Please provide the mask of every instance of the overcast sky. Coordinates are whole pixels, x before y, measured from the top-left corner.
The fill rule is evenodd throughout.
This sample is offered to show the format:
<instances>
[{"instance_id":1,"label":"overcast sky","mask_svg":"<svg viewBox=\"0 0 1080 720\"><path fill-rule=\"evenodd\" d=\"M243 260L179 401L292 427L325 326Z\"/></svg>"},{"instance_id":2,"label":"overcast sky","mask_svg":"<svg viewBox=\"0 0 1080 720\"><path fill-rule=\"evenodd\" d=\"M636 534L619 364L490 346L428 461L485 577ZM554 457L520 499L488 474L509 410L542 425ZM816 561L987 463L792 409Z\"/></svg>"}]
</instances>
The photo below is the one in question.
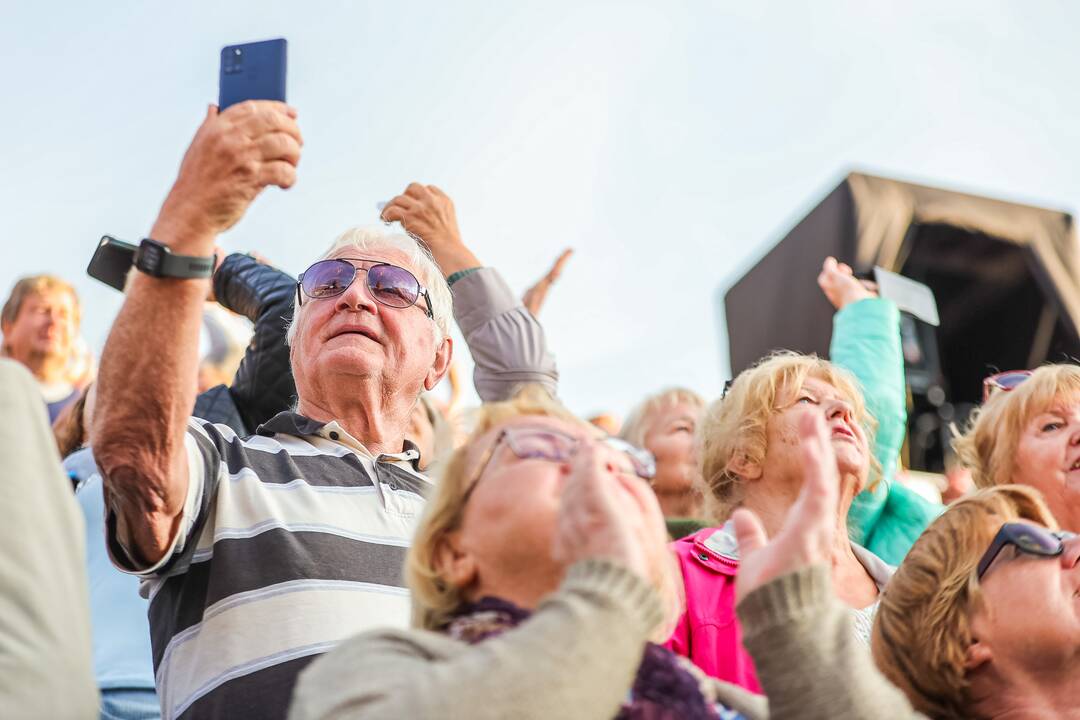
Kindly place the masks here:
<instances>
[{"instance_id":1,"label":"overcast sky","mask_svg":"<svg viewBox=\"0 0 1080 720\"><path fill-rule=\"evenodd\" d=\"M219 50L223 45L282 36L289 40L288 101L298 107L305 145L295 189L267 191L222 242L229 250L258 250L292 273L300 272L344 227L376 221L375 203L397 194L412 180L438 184L454 198L467 243L522 290L568 245L578 251L540 315L559 363L563 399L577 412L625 411L644 393L677 383L714 397L728 376L726 339L715 307L718 295L852 169L1070 210L1080 204L1080 99L1078 95L1080 4L1061 2L583 2L184 2L42 2L6 6L0 26L5 110L0 124L6 146L0 171L1 293L21 275L50 270L74 281L85 303L84 335L95 349L102 345L122 297L85 276L85 265L103 232L136 241L147 233L207 103L216 100ZM462 343L457 358L468 378L472 365Z\"/></svg>"}]
</instances>

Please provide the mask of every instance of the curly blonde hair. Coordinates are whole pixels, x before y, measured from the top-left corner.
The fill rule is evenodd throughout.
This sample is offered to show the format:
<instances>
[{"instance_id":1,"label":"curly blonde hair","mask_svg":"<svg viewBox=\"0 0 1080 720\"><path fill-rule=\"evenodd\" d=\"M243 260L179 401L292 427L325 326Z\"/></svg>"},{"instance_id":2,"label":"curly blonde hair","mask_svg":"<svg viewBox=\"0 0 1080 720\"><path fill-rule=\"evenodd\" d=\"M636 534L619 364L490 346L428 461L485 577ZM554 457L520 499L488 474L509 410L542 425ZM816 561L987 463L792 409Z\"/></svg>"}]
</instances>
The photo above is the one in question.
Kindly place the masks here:
<instances>
[{"instance_id":1,"label":"curly blonde hair","mask_svg":"<svg viewBox=\"0 0 1080 720\"><path fill-rule=\"evenodd\" d=\"M708 515L717 522L724 522L743 500L745 481L733 468L734 461L739 460L756 464L763 462L767 453L767 429L769 418L775 411L783 393L797 391L808 377L817 378L833 386L847 399L853 409L853 419L865 429L868 443L871 448L876 423L867 408L855 377L846 370L817 356L783 351L768 356L736 377L725 396L708 406L698 432L698 439L701 449L701 467L706 493ZM880 476L880 468L871 453L870 482L871 488Z\"/></svg>"}]
</instances>

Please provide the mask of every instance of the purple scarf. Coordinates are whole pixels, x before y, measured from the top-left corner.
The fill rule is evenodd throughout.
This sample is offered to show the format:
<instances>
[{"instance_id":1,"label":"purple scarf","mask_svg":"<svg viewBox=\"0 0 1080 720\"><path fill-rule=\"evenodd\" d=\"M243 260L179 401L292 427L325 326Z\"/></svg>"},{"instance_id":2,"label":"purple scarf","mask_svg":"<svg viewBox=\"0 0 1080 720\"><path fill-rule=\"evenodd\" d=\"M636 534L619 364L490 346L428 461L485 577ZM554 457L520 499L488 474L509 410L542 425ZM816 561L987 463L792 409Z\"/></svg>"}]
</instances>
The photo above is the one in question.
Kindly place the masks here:
<instances>
[{"instance_id":1,"label":"purple scarf","mask_svg":"<svg viewBox=\"0 0 1080 720\"><path fill-rule=\"evenodd\" d=\"M697 678L682 665L683 661L670 651L653 643L647 643L644 654L629 696L615 716L615 720L713 720L743 717L724 708L709 704L703 695ZM470 644L476 644L517 626L530 617L530 612L498 598L486 597L474 603L466 603L443 630L452 638Z\"/></svg>"}]
</instances>

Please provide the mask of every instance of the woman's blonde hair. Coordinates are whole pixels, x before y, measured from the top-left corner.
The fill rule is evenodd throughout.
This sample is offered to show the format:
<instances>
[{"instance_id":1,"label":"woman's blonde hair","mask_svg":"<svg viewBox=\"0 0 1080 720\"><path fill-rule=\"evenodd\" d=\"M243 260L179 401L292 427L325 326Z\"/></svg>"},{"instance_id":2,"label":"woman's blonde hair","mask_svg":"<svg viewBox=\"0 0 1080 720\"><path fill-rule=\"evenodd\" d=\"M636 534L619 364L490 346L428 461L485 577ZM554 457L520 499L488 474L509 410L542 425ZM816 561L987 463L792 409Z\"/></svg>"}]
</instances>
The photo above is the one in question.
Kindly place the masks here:
<instances>
[{"instance_id":1,"label":"woman's blonde hair","mask_svg":"<svg viewBox=\"0 0 1080 720\"><path fill-rule=\"evenodd\" d=\"M1025 427L1034 416L1049 409L1055 402L1064 398L1080 398L1080 367L1064 364L1041 366L1029 377L1010 391L996 391L976 412L965 433L954 439L953 446L961 463L971 471L974 482L981 488L1010 483L1013 474L1016 450Z\"/></svg>"},{"instance_id":2,"label":"woman's blonde hair","mask_svg":"<svg viewBox=\"0 0 1080 720\"><path fill-rule=\"evenodd\" d=\"M428 501L407 556L405 568L406 582L411 592L413 625L424 629L437 630L443 628L465 601L464 589L445 580L438 566L438 551L448 534L458 529L463 521L465 494L474 469L470 463L470 450L479 439L495 428L515 419L528 416L539 416L555 418L593 432L594 428L572 414L539 385L526 385L510 400L484 404L477 412L473 431L468 440L456 450L444 469L442 477ZM657 568L654 582L666 609L665 622L659 631L664 640L670 634L681 611L681 582L674 559L664 547L662 567Z\"/></svg>"},{"instance_id":3,"label":"woman's blonde hair","mask_svg":"<svg viewBox=\"0 0 1080 720\"><path fill-rule=\"evenodd\" d=\"M976 492L950 506L917 540L882 594L872 633L871 646L875 662L888 679L906 694L916 709L932 718L953 719L970 718L970 686L965 669L966 653L972 642L971 619L983 602L976 573L977 565L1003 523L1024 519L1057 530L1056 523L1038 491L1026 486L1005 485Z\"/></svg>"},{"instance_id":4,"label":"woman's blonde hair","mask_svg":"<svg viewBox=\"0 0 1080 720\"><path fill-rule=\"evenodd\" d=\"M652 428L657 413L680 403L685 403L700 411L705 405L704 399L692 390L680 387L676 387L663 390L647 397L638 404L629 414L619 433L620 438L638 447L644 448L647 434Z\"/></svg>"},{"instance_id":5,"label":"woman's blonde hair","mask_svg":"<svg viewBox=\"0 0 1080 720\"><path fill-rule=\"evenodd\" d=\"M767 428L769 417L775 412L782 393L797 392L808 377L817 378L831 385L845 397L852 407L853 417L866 431L868 448L872 448L876 422L867 409L856 378L843 368L816 356L785 351L772 354L738 375L731 384L725 396L713 402L707 409L698 431L701 454L702 475L706 490L707 514L718 522L724 522L743 500L744 482L733 467L735 461L761 464L767 455ZM871 452L870 483L872 487L880 475L880 469Z\"/></svg>"}]
</instances>

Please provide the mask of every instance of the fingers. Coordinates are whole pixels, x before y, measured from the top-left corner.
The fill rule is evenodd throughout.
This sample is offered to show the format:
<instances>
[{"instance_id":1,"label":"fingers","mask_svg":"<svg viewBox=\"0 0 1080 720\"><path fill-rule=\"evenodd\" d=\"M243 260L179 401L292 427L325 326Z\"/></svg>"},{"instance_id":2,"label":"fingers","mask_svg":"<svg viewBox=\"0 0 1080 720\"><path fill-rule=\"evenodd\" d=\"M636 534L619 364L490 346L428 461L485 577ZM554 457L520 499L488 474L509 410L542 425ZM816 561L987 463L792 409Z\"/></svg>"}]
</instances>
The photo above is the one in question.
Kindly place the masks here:
<instances>
[{"instance_id":1,"label":"fingers","mask_svg":"<svg viewBox=\"0 0 1080 720\"><path fill-rule=\"evenodd\" d=\"M833 449L829 432L822 417L818 414L808 414L801 419L799 429L802 462L805 469L804 483L796 504L804 507L804 511L815 517L834 525L839 491L839 481L835 453Z\"/></svg>"},{"instance_id":2,"label":"fingers","mask_svg":"<svg viewBox=\"0 0 1080 720\"><path fill-rule=\"evenodd\" d=\"M566 248L559 256L545 278L550 282L554 282L559 278L567 262L574 252L572 248Z\"/></svg>"},{"instance_id":3,"label":"fingers","mask_svg":"<svg viewBox=\"0 0 1080 720\"><path fill-rule=\"evenodd\" d=\"M766 531L758 516L752 511L745 508L738 508L731 516L738 545L740 557L744 558L764 547L768 542Z\"/></svg>"},{"instance_id":4,"label":"fingers","mask_svg":"<svg viewBox=\"0 0 1080 720\"><path fill-rule=\"evenodd\" d=\"M262 186L274 185L284 189L292 187L296 181L296 165L282 159L262 163L259 168L258 183Z\"/></svg>"},{"instance_id":5,"label":"fingers","mask_svg":"<svg viewBox=\"0 0 1080 720\"><path fill-rule=\"evenodd\" d=\"M294 166L298 164L301 153L301 147L294 137L284 132L272 132L259 137L255 142L261 157L265 161L283 160Z\"/></svg>"},{"instance_id":6,"label":"fingers","mask_svg":"<svg viewBox=\"0 0 1080 720\"><path fill-rule=\"evenodd\" d=\"M417 200L425 200L432 194L428 187L412 181L406 188L404 194Z\"/></svg>"},{"instance_id":7,"label":"fingers","mask_svg":"<svg viewBox=\"0 0 1080 720\"><path fill-rule=\"evenodd\" d=\"M228 118L250 138L255 139L268 133L283 132L290 135L302 146L303 140L296 119L297 115L295 109L283 103L275 101L247 101L230 107L222 114L222 118Z\"/></svg>"}]
</instances>

